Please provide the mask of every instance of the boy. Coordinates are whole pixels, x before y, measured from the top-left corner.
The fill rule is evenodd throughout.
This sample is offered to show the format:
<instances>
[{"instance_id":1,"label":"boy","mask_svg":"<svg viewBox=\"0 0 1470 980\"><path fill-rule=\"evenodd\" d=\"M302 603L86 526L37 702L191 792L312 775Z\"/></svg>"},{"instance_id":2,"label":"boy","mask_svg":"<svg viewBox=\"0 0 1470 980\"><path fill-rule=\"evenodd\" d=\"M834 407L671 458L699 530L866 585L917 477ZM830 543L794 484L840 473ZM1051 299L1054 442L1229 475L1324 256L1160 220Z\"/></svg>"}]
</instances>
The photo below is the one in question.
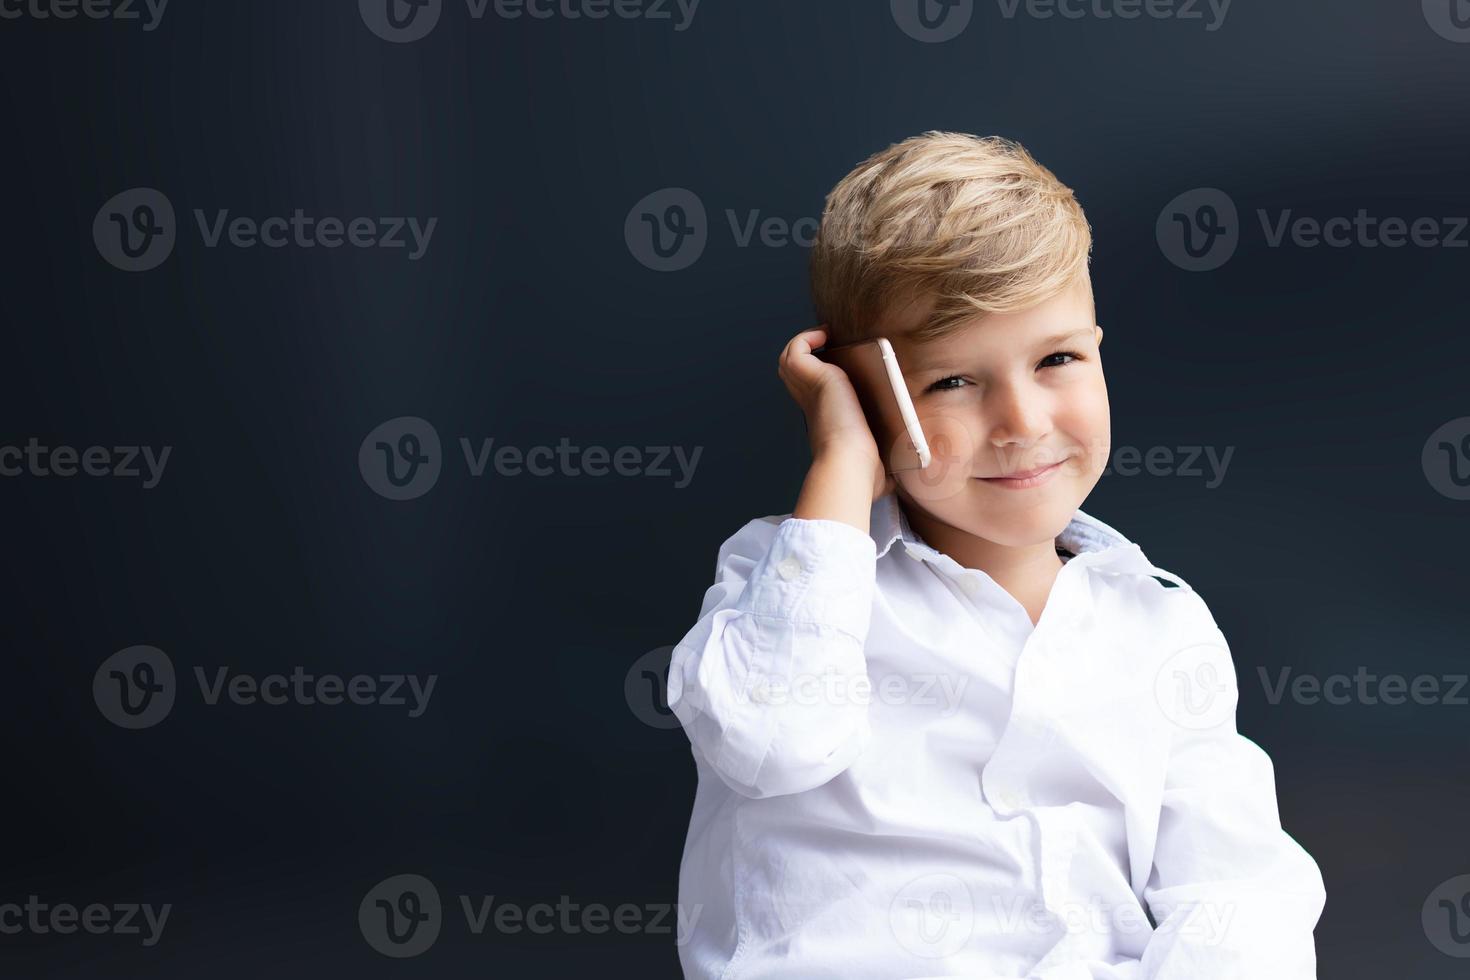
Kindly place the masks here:
<instances>
[{"instance_id":1,"label":"boy","mask_svg":"<svg viewBox=\"0 0 1470 980\"><path fill-rule=\"evenodd\" d=\"M784 347L778 372L807 417L813 461L792 514L753 519L723 543L699 619L673 651L667 700L690 738L699 781L680 874L680 903L702 912L679 957L688 978L982 978L986 980L1297 980L1316 976L1313 931L1326 897L1317 864L1280 826L1270 758L1235 730L1235 674L1226 642L1204 602L1182 579L1152 565L1137 545L1079 509L1106 464L1110 418L1089 275L1090 228L1071 190L1012 141L933 131L887 148L855 168L829 195L810 263L814 298L824 328L801 332ZM935 459L926 470L887 473L884 463L902 433L872 433L848 375L811 351L879 336L890 339Z\"/></svg>"}]
</instances>

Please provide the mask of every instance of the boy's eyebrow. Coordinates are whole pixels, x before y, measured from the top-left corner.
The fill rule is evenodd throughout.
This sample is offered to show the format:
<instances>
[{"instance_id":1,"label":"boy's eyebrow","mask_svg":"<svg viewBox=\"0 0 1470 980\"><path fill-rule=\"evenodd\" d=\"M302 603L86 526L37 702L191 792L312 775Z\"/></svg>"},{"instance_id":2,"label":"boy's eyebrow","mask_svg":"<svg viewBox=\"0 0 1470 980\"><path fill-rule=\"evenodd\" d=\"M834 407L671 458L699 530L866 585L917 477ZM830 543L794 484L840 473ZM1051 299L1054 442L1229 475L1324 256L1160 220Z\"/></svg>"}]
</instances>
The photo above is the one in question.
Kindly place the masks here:
<instances>
[{"instance_id":1,"label":"boy's eyebrow","mask_svg":"<svg viewBox=\"0 0 1470 980\"><path fill-rule=\"evenodd\" d=\"M938 366L955 362L957 358L952 352L939 349L935 343L925 344L921 343L914 348L908 359L910 366L904 370L919 371L933 369ZM1092 333L1095 327L1091 326L1055 334L1036 341L1036 347L1050 347L1061 346L1067 342Z\"/></svg>"}]
</instances>

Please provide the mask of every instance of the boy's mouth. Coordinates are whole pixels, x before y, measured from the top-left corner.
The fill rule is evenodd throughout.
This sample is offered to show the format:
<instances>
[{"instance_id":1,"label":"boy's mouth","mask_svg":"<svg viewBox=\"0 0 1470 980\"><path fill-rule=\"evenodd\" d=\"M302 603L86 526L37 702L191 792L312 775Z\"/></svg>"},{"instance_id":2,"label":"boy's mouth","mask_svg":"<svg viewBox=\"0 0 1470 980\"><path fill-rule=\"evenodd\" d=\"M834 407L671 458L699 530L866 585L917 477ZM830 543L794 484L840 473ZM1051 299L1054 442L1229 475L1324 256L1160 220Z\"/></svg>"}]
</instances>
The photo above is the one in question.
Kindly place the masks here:
<instances>
[{"instance_id":1,"label":"boy's mouth","mask_svg":"<svg viewBox=\"0 0 1470 980\"><path fill-rule=\"evenodd\" d=\"M1060 460L1049 465L1024 471L1018 471L1010 475L991 477L978 477L983 482L996 486L1011 489L1022 489L1039 486L1049 481L1058 471L1065 460Z\"/></svg>"}]
</instances>

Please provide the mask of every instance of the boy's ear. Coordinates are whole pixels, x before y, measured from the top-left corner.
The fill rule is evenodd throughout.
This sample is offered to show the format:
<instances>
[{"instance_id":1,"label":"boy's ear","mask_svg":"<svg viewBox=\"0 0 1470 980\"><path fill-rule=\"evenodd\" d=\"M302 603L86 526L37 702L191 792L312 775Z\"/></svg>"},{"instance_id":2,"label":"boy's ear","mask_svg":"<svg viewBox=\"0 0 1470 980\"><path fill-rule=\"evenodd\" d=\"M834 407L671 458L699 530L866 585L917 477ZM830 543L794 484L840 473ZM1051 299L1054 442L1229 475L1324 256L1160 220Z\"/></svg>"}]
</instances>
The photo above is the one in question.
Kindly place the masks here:
<instances>
[{"instance_id":1,"label":"boy's ear","mask_svg":"<svg viewBox=\"0 0 1470 980\"><path fill-rule=\"evenodd\" d=\"M1103 337L1103 328L1099 325L1095 325L1095 343L1100 347Z\"/></svg>"}]
</instances>

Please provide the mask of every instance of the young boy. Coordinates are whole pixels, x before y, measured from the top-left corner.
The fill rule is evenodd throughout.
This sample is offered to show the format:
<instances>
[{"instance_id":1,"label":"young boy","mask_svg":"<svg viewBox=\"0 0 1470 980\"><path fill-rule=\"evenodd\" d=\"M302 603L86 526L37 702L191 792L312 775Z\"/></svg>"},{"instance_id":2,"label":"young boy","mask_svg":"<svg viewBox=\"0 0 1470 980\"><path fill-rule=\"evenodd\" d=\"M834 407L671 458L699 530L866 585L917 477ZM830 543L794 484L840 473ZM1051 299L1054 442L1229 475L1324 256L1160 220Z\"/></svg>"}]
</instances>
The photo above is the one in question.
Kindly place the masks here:
<instances>
[{"instance_id":1,"label":"young boy","mask_svg":"<svg viewBox=\"0 0 1470 980\"><path fill-rule=\"evenodd\" d=\"M933 131L880 151L841 181L829 196L811 259L813 294L824 328L800 332L782 351L779 374L807 417L813 460L792 514L753 519L723 543L699 619L672 653L667 699L691 741L699 782L680 874L680 904L701 912L679 955L687 978L982 978L986 980L1297 980L1316 976L1313 930L1326 899L1317 864L1280 826L1270 758L1235 729L1236 678L1226 641L1201 597L1114 529L1079 510L1107 462L1109 410L1088 268L1090 228L1071 190L1013 141ZM935 459L927 469L889 473L884 463L903 433L872 433L849 376L812 350L880 336L890 339Z\"/></svg>"}]
</instances>

